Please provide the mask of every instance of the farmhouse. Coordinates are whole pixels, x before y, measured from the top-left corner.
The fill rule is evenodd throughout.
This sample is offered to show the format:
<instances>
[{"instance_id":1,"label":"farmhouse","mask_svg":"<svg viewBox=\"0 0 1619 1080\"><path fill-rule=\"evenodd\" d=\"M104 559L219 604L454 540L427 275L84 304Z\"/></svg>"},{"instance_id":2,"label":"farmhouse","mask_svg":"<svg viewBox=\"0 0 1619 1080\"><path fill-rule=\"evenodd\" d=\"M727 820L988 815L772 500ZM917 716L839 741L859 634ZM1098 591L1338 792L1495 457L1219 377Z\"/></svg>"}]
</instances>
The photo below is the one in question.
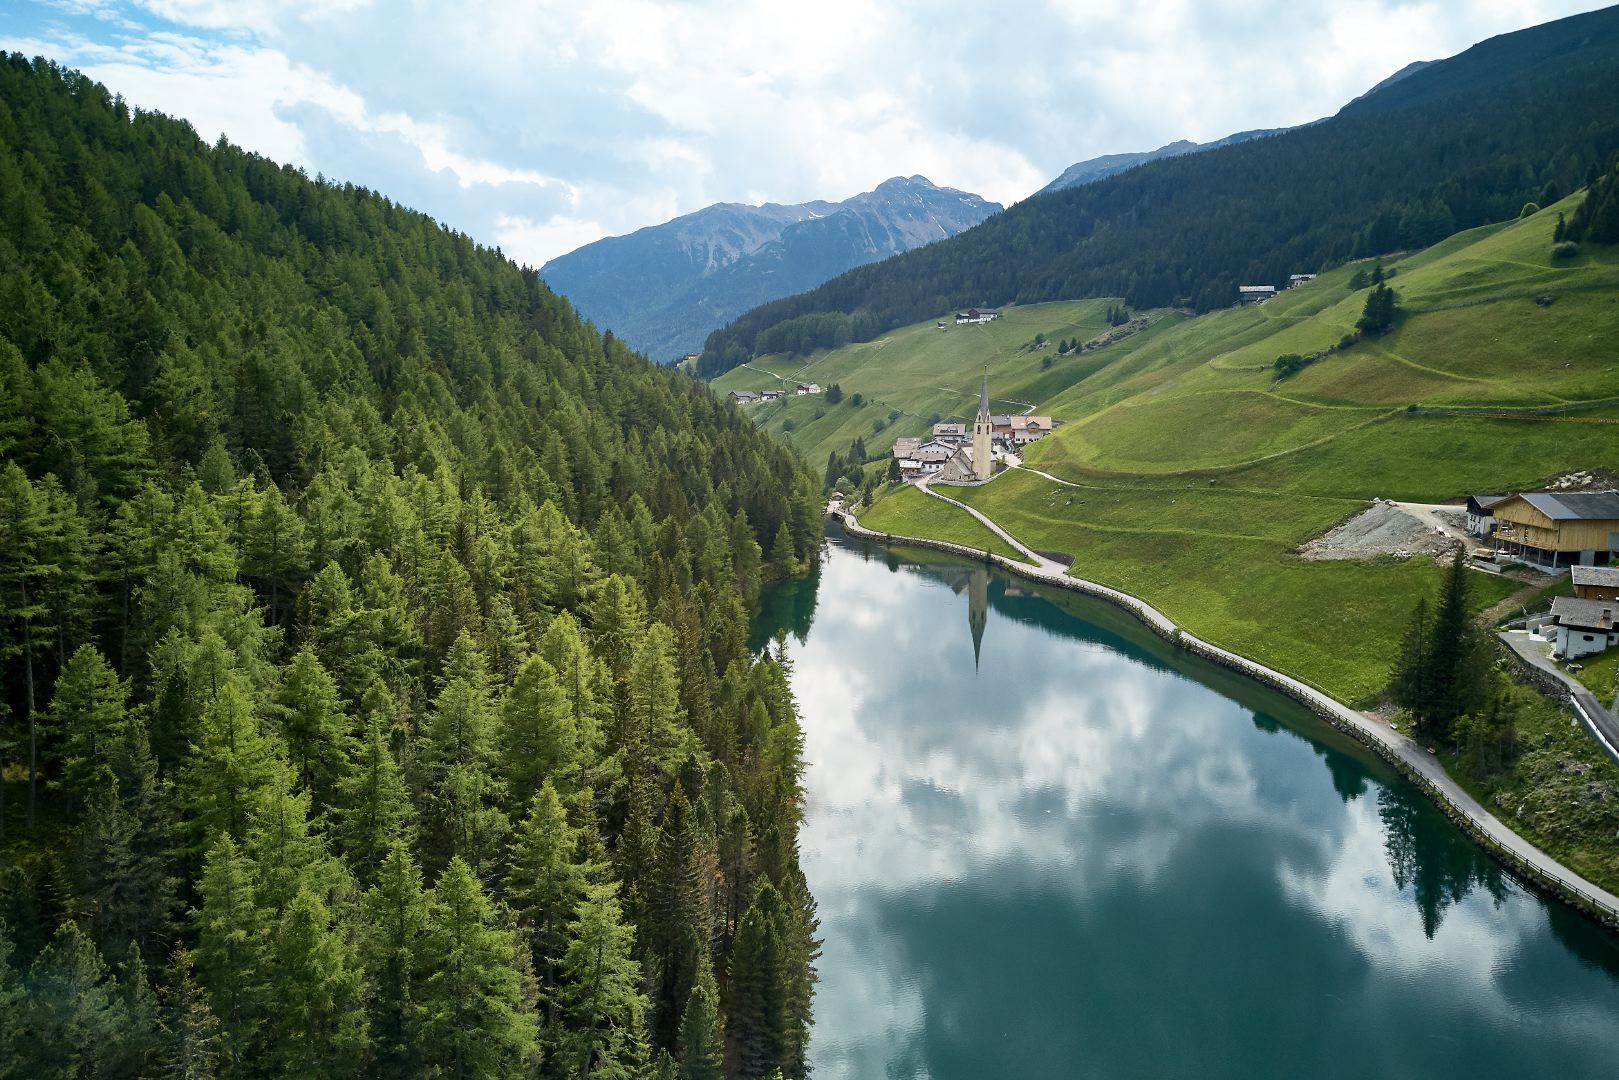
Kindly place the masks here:
<instances>
[{"instance_id":1,"label":"farmhouse","mask_svg":"<svg viewBox=\"0 0 1619 1080\"><path fill-rule=\"evenodd\" d=\"M1241 303L1256 303L1273 298L1276 294L1276 287L1269 285L1241 285L1239 289L1239 299Z\"/></svg>"},{"instance_id":2,"label":"farmhouse","mask_svg":"<svg viewBox=\"0 0 1619 1080\"><path fill-rule=\"evenodd\" d=\"M821 385L813 383L801 383L796 386L796 394L800 396L821 394L823 391Z\"/></svg>"},{"instance_id":3,"label":"farmhouse","mask_svg":"<svg viewBox=\"0 0 1619 1080\"><path fill-rule=\"evenodd\" d=\"M1307 273L1303 274L1294 274L1289 277L1289 288L1295 288L1307 282L1315 279L1317 275L1313 273Z\"/></svg>"},{"instance_id":4,"label":"farmhouse","mask_svg":"<svg viewBox=\"0 0 1619 1080\"><path fill-rule=\"evenodd\" d=\"M1574 566L1571 571L1573 587L1577 598L1588 600L1605 601L1619 601L1619 567L1596 567Z\"/></svg>"},{"instance_id":5,"label":"farmhouse","mask_svg":"<svg viewBox=\"0 0 1619 1080\"><path fill-rule=\"evenodd\" d=\"M1491 507L1495 520L1495 540L1516 556L1537 565L1553 568L1578 565L1586 566L1607 565L1619 550L1619 491L1596 493L1525 493L1509 497Z\"/></svg>"},{"instance_id":6,"label":"farmhouse","mask_svg":"<svg viewBox=\"0 0 1619 1080\"><path fill-rule=\"evenodd\" d=\"M785 395L785 391L779 389L762 391L760 394L762 400L768 401L782 399Z\"/></svg>"},{"instance_id":7,"label":"farmhouse","mask_svg":"<svg viewBox=\"0 0 1619 1080\"><path fill-rule=\"evenodd\" d=\"M916 448L911 456L924 465L941 465L955 453L956 446L939 441L933 440L922 444Z\"/></svg>"},{"instance_id":8,"label":"farmhouse","mask_svg":"<svg viewBox=\"0 0 1619 1080\"><path fill-rule=\"evenodd\" d=\"M1509 497L1502 495L1472 495L1467 500L1467 529L1469 533L1482 537L1490 536L1494 528L1495 522L1492 508Z\"/></svg>"},{"instance_id":9,"label":"farmhouse","mask_svg":"<svg viewBox=\"0 0 1619 1080\"><path fill-rule=\"evenodd\" d=\"M1576 597L1558 597L1553 600L1552 611L1557 630L1556 651L1565 659L1571 660L1605 651L1609 646L1619 644L1619 628L1614 617L1619 611L1619 602L1580 599Z\"/></svg>"},{"instance_id":10,"label":"farmhouse","mask_svg":"<svg viewBox=\"0 0 1619 1080\"><path fill-rule=\"evenodd\" d=\"M956 325L988 323L1000 317L999 311L995 309L970 308L965 311L958 312L955 317Z\"/></svg>"},{"instance_id":11,"label":"farmhouse","mask_svg":"<svg viewBox=\"0 0 1619 1080\"><path fill-rule=\"evenodd\" d=\"M736 404L742 405L755 403L762 399L759 392L746 390L733 390L728 395L729 400Z\"/></svg>"},{"instance_id":12,"label":"farmhouse","mask_svg":"<svg viewBox=\"0 0 1619 1080\"><path fill-rule=\"evenodd\" d=\"M1036 441L1051 432L1053 425L1050 416L1031 416L1020 415L1011 417L1010 432L1011 441L1017 447Z\"/></svg>"},{"instance_id":13,"label":"farmhouse","mask_svg":"<svg viewBox=\"0 0 1619 1080\"><path fill-rule=\"evenodd\" d=\"M951 442L963 442L967 437L966 425L962 423L955 423L945 422L934 424L933 429L933 438L938 441Z\"/></svg>"},{"instance_id":14,"label":"farmhouse","mask_svg":"<svg viewBox=\"0 0 1619 1080\"><path fill-rule=\"evenodd\" d=\"M901 459L914 459L916 452L924 441L918 437L901 437L896 439L892 451L892 456Z\"/></svg>"}]
</instances>

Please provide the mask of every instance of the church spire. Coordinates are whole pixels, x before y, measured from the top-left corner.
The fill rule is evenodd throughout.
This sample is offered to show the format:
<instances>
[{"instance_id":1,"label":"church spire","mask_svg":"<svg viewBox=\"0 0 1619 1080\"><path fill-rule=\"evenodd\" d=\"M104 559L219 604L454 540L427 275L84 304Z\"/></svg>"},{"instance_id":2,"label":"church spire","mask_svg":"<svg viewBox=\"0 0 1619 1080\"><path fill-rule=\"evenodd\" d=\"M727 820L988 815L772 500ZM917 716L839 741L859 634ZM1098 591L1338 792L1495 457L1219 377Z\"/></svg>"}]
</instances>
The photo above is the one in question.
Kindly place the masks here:
<instances>
[{"instance_id":1,"label":"church spire","mask_svg":"<svg viewBox=\"0 0 1619 1080\"><path fill-rule=\"evenodd\" d=\"M987 369L983 377L979 413L979 419L989 416L989 401L987 391Z\"/></svg>"}]
</instances>

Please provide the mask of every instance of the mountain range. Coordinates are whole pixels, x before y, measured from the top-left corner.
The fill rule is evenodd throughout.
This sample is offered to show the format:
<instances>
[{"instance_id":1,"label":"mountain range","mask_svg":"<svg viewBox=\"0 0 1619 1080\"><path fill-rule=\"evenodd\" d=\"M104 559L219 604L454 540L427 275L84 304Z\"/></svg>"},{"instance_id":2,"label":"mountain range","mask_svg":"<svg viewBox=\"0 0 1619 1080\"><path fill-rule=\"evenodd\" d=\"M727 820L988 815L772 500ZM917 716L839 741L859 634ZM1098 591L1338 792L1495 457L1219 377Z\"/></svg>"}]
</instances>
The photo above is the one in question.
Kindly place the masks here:
<instances>
[{"instance_id":1,"label":"mountain range","mask_svg":"<svg viewBox=\"0 0 1619 1080\"><path fill-rule=\"evenodd\" d=\"M893 177L869 191L840 202L816 201L793 205L721 203L630 234L596 241L546 263L539 273L552 288L566 296L584 315L658 361L698 350L709 333L751 307L812 288L844 271L959 234L1002 208L972 193L934 185L925 176Z\"/></svg>"},{"instance_id":2,"label":"mountain range","mask_svg":"<svg viewBox=\"0 0 1619 1080\"><path fill-rule=\"evenodd\" d=\"M1095 181L1040 194L1018 203L963 235L846 272L803 294L767 303L739 317L706 340L698 371L708 377L769 351L802 354L850 341L868 341L896 327L939 316L953 306L1022 304L1089 297L1122 297L1134 308L1177 306L1200 312L1235 303L1239 284L1286 284L1290 275L1435 243L1460 229L1515 218L1528 202L1545 206L1595 178L1619 144L1619 8L1609 8L1490 39L1448 59L1421 65L1361 96L1331 117L1265 138L1253 138L1201 152L1165 156Z\"/></svg>"}]
</instances>

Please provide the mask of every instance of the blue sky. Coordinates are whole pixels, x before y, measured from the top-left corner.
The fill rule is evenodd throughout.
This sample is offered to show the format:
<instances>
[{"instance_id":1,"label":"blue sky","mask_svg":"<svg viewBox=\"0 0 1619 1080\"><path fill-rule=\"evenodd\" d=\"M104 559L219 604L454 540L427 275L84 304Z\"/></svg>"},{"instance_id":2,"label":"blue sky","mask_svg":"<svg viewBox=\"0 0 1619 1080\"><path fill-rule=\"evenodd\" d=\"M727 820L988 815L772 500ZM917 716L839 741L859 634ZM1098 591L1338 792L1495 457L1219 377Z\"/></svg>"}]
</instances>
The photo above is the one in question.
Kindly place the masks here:
<instances>
[{"instance_id":1,"label":"blue sky","mask_svg":"<svg viewBox=\"0 0 1619 1080\"><path fill-rule=\"evenodd\" d=\"M1605 5L1577 0L1293 0L1045 0L1041 2L702 0L132 0L6 0L0 10L0 49L45 55L85 71L134 103L186 118L210 141L218 136L315 173L370 186L535 266L588 241L656 223L718 201L842 199L892 176L917 174L1006 203L1025 197L1077 159L1323 117L1410 60L1448 56L1485 37Z\"/></svg>"}]
</instances>

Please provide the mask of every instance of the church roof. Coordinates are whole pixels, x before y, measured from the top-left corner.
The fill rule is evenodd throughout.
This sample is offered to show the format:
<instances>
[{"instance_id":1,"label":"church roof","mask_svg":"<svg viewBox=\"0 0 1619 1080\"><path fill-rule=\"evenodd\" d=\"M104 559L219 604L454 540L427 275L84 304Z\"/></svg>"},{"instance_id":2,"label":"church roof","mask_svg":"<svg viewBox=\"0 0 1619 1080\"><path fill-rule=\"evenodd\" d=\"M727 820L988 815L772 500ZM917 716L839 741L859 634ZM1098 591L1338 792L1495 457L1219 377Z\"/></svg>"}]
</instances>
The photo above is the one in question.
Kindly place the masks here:
<instances>
[{"instance_id":1,"label":"church roof","mask_svg":"<svg viewBox=\"0 0 1619 1080\"><path fill-rule=\"evenodd\" d=\"M980 417L988 414L989 410L989 401L987 391L987 371L983 377L979 414Z\"/></svg>"}]
</instances>

